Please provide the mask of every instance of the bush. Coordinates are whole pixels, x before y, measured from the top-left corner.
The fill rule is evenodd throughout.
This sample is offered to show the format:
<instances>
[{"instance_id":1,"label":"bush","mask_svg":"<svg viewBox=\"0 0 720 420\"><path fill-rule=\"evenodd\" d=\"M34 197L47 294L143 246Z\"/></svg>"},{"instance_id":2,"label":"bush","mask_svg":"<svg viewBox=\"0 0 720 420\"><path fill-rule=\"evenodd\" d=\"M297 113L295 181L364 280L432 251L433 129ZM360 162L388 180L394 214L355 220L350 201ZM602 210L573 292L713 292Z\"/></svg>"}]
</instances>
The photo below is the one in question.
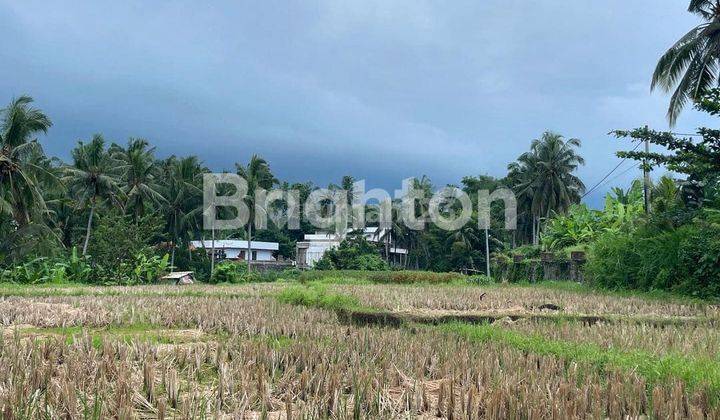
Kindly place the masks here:
<instances>
[{"instance_id":1,"label":"bush","mask_svg":"<svg viewBox=\"0 0 720 420\"><path fill-rule=\"evenodd\" d=\"M247 267L247 263L243 262L236 262L226 261L218 263L214 268L214 271L210 279L210 283L240 283L249 280L247 277L248 272Z\"/></svg>"},{"instance_id":2,"label":"bush","mask_svg":"<svg viewBox=\"0 0 720 420\"><path fill-rule=\"evenodd\" d=\"M88 252L93 262L103 267L110 277L95 280L106 282L122 283L112 273L118 273L122 276L128 276L128 271L132 271L140 253L148 259L156 253L151 247L152 240L156 239L161 229L161 223L156 216L144 217L137 221L133 221L129 216L123 215L108 214L97 219L97 225L91 236Z\"/></svg>"},{"instance_id":3,"label":"bush","mask_svg":"<svg viewBox=\"0 0 720 420\"><path fill-rule=\"evenodd\" d=\"M331 259L329 255L327 253L322 257L313 265L313 269L323 271L335 270L336 268Z\"/></svg>"},{"instance_id":4,"label":"bush","mask_svg":"<svg viewBox=\"0 0 720 420\"><path fill-rule=\"evenodd\" d=\"M79 255L74 247L69 255L55 258L37 258L15 266L13 268L4 270L0 272L0 281L25 284L56 283L81 282L85 283L90 280L92 271L88 259Z\"/></svg>"},{"instance_id":5,"label":"bush","mask_svg":"<svg viewBox=\"0 0 720 420\"><path fill-rule=\"evenodd\" d=\"M74 248L69 255L55 258L39 258L17 265L11 269L0 272L0 281L27 284L54 283L91 283L114 284L146 284L154 282L167 272L169 267L169 258L167 254L162 257L139 253L131 261L125 261L114 267L98 264L93 264L90 258L79 256Z\"/></svg>"},{"instance_id":6,"label":"bush","mask_svg":"<svg viewBox=\"0 0 720 420\"><path fill-rule=\"evenodd\" d=\"M542 251L540 246L532 245L524 245L513 249L511 252L514 255L520 255L526 258L539 258Z\"/></svg>"},{"instance_id":7,"label":"bush","mask_svg":"<svg viewBox=\"0 0 720 420\"><path fill-rule=\"evenodd\" d=\"M179 249L176 253L175 259L176 271L193 271L195 278L201 281L209 281L211 261L205 249L200 248L189 251L185 250L182 253Z\"/></svg>"},{"instance_id":8,"label":"bush","mask_svg":"<svg viewBox=\"0 0 720 420\"><path fill-rule=\"evenodd\" d=\"M388 266L384 260L378 255L372 254L366 254L355 257L350 263L348 268L354 270L374 271L378 271L387 270Z\"/></svg>"},{"instance_id":9,"label":"bush","mask_svg":"<svg viewBox=\"0 0 720 420\"><path fill-rule=\"evenodd\" d=\"M595 285L615 289L665 290L701 297L720 297L720 228L700 225L696 223L667 231L658 231L647 228L639 229L631 234L608 233L600 237L592 246L586 270L589 280Z\"/></svg>"},{"instance_id":10,"label":"bush","mask_svg":"<svg viewBox=\"0 0 720 420\"><path fill-rule=\"evenodd\" d=\"M337 249L331 249L325 252L322 258L315 263L314 268L318 270L356 270L377 271L388 270L389 268L385 261L380 258L378 248L361 236L353 236L342 241Z\"/></svg>"}]
</instances>

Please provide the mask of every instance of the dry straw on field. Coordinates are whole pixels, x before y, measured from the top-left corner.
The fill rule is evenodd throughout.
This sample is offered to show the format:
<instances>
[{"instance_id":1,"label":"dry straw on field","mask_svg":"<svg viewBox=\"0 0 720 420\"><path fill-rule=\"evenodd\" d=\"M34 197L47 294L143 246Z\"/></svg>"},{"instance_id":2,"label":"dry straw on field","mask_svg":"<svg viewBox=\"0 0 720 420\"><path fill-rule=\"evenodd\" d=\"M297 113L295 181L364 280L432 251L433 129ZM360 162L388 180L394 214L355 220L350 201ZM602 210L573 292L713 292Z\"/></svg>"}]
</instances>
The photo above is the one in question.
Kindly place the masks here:
<instances>
[{"instance_id":1,"label":"dry straw on field","mask_svg":"<svg viewBox=\"0 0 720 420\"><path fill-rule=\"evenodd\" d=\"M698 383L692 388L678 379L652 383L637 373L514 348L499 342L478 342L434 328L390 328L362 327L340 324L333 312L283 304L268 296L282 286L194 288L163 297L164 288L146 288L100 295L86 292L63 296L7 297L0 301L0 320L5 327L0 351L0 397L0 408L5 418L63 417L68 418L193 418L204 417L237 418L405 418L409 417L482 418L615 418L644 415L689 417L720 416L707 388ZM560 339L577 339L589 331L588 339L601 344L644 348L639 337L644 331L630 330L616 334L602 327L592 330L576 325L555 331L548 326L517 323L506 327L521 333L539 332ZM427 307L441 307L457 296L455 288L393 288L385 297L373 286L364 289L369 303L382 301L388 306L402 307L409 301L420 303L425 292ZM669 326L666 332L651 332L655 344L712 335L707 329L686 333ZM673 315L698 315L702 309L647 303L646 314L664 310ZM489 300L491 309L519 296L499 289ZM593 302L579 295L577 307L614 310L612 302ZM520 296L539 303L548 299L548 295L536 296L529 291ZM363 287L336 286L360 297ZM696 347L677 346L678 350L694 351ZM463 305L471 306L467 293Z\"/></svg>"}]
</instances>

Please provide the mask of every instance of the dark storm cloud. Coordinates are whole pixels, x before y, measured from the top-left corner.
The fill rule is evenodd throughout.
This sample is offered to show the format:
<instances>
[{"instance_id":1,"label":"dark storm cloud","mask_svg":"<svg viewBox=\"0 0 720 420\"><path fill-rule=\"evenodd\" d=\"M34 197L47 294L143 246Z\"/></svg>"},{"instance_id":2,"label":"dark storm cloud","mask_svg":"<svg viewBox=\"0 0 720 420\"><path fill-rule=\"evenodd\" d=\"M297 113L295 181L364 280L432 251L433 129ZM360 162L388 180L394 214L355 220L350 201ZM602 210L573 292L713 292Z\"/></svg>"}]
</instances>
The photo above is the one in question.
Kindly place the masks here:
<instances>
[{"instance_id":1,"label":"dark storm cloud","mask_svg":"<svg viewBox=\"0 0 720 420\"><path fill-rule=\"evenodd\" d=\"M627 145L607 137L608 130L649 124L664 129L666 97L649 94L649 78L659 54L695 23L682 1L560 1L494 0L465 2L386 1L216 2L212 7L193 2L0 2L0 98L6 103L13 95L31 94L56 123L45 142L48 151L66 158L73 142L99 132L121 143L131 136L149 138L162 154L197 154L213 169L231 168L235 161L246 161L253 152L266 157L279 177L296 181L311 180L324 185L348 173L367 180L369 187L399 188L402 177L427 174L439 185L459 182L461 176L486 173L501 176L507 165L547 128L581 140L588 163L580 175L589 186L618 163L612 152ZM678 130L690 130L706 121L690 110L680 120ZM633 169L613 182L625 185L636 174ZM590 197L590 203L599 204L601 192Z\"/></svg>"}]
</instances>

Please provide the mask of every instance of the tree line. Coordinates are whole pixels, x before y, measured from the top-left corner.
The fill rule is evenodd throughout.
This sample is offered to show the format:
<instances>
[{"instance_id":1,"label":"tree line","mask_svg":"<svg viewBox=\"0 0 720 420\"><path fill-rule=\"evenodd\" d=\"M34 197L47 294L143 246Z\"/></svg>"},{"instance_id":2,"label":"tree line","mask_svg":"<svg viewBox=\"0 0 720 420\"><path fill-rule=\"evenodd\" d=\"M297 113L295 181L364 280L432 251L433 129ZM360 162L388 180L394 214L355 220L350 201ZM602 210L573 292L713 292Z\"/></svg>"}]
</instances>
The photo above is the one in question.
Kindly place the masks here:
<instances>
[{"instance_id":1,"label":"tree line","mask_svg":"<svg viewBox=\"0 0 720 420\"><path fill-rule=\"evenodd\" d=\"M22 96L13 100L0 112L0 265L10 267L35 258L48 258L69 253L72 249L99 264L111 265L128 256L112 250L112 242L125 238L134 238L141 243L127 244L128 250L150 248L156 254L169 253L170 266L185 267L194 256L188 250L189 241L208 237L202 226L202 175L211 171L197 155L158 157L155 148L144 138L131 138L124 144L110 142L98 133L86 141L78 141L69 154L71 158L68 162L44 153L38 136L44 134L52 142L52 119L33 104L32 97ZM518 193L518 231L510 233L499 229L502 209L494 210L491 249L497 249L538 242L541 222L554 213L562 213L579 201L585 187L574 171L585 162L577 152L581 141L548 132L531 143L530 149L509 165L507 175L500 178L485 175L463 177L458 186L471 194L481 189L511 187ZM474 222L455 232L446 232L431 226L421 231L407 229L395 216L391 231L398 245L410 251L402 265L406 268L446 271L472 268L483 259L482 233L477 227L477 214L473 214ZM248 181L247 207L254 210L254 189L280 188L299 190L302 203L317 186L311 182L295 183L280 180L274 175L268 162L255 154L245 163L236 163L233 171ZM266 229L254 233L250 225L241 230L218 232L218 237L280 242L280 257L294 258L295 242L316 229L304 221L298 231L275 226L271 221ZM416 189L424 191L428 199L436 187L427 176L414 179ZM353 176L345 176L337 184L331 183L327 188L352 190ZM427 215L427 201L420 200L416 210L418 216ZM377 206L369 205L368 212L378 211Z\"/></svg>"}]
</instances>

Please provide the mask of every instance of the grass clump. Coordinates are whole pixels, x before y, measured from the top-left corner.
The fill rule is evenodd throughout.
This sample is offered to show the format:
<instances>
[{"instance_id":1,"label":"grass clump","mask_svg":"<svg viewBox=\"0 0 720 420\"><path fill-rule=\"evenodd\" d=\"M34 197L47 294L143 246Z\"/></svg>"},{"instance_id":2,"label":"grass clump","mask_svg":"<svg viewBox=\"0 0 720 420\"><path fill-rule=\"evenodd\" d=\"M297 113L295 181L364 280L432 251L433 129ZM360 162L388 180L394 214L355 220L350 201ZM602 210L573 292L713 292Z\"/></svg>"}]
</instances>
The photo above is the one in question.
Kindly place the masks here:
<instances>
[{"instance_id":1,"label":"grass clump","mask_svg":"<svg viewBox=\"0 0 720 420\"><path fill-rule=\"evenodd\" d=\"M341 294L328 292L324 285L317 283L312 283L306 286L292 286L284 289L276 295L276 299L282 303L331 310L345 310L362 309L359 300L354 297Z\"/></svg>"}]
</instances>

